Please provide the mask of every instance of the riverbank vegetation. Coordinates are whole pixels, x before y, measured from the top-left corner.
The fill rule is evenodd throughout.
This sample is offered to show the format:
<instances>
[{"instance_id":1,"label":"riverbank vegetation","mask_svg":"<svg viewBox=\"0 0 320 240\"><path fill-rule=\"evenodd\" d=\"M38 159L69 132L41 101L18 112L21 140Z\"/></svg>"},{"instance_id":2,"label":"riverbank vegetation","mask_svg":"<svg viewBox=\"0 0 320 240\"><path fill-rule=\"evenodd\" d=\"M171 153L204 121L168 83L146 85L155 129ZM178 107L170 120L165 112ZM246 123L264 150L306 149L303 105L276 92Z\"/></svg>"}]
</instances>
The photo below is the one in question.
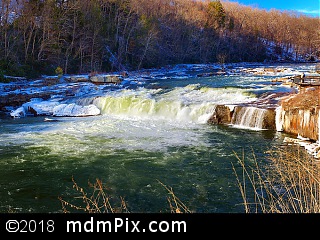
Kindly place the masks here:
<instances>
[{"instance_id":1,"label":"riverbank vegetation","mask_svg":"<svg viewBox=\"0 0 320 240\"><path fill-rule=\"evenodd\" d=\"M69 200L66 200L60 196L57 198L61 201L63 213L85 212L88 213L130 213L125 200L123 197L114 197L109 194L110 190L107 185L97 178L95 183L88 182L88 186L91 192L90 193L86 190L78 185L74 178L72 178L73 185L73 189L75 189L77 196L76 196ZM158 181L166 190L168 194L167 199L169 208L167 212L176 213L191 213L187 206L175 195L171 187L166 186L166 185L159 181Z\"/></svg>"},{"instance_id":2,"label":"riverbank vegetation","mask_svg":"<svg viewBox=\"0 0 320 240\"><path fill-rule=\"evenodd\" d=\"M237 155L237 159L241 166L240 171L233 167L236 174L239 187L243 200L244 211L247 213L320 213L320 173L319 162L298 146L281 146L271 150L267 160L270 164L266 165L261 165L254 156L249 159Z\"/></svg>"},{"instance_id":3,"label":"riverbank vegetation","mask_svg":"<svg viewBox=\"0 0 320 240\"><path fill-rule=\"evenodd\" d=\"M68 0L22 1L8 0L0 3L0 79L4 79L4 75L20 76L32 78L44 74L55 74L55 70L60 66L64 74L71 74L95 72L120 71L163 66L171 64L184 63L234 62L279 61L312 61L318 59L320 55L318 24L318 19L292 12L283 12L275 10L267 11L229 1L155 0Z\"/></svg>"}]
</instances>

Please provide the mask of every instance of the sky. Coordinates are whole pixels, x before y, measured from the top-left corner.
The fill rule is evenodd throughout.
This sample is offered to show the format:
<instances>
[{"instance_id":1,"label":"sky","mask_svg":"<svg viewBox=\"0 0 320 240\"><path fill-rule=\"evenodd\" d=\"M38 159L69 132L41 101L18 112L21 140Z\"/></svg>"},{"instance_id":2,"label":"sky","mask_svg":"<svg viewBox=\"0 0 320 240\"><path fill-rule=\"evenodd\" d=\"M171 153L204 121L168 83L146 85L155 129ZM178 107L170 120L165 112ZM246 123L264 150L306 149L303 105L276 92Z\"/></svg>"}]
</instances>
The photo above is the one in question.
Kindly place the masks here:
<instances>
[{"instance_id":1,"label":"sky","mask_svg":"<svg viewBox=\"0 0 320 240\"><path fill-rule=\"evenodd\" d=\"M281 11L295 11L308 15L308 16L317 17L320 19L320 0L231 0L229 1L237 2L241 4L248 5L259 8L268 10L273 9L277 9Z\"/></svg>"}]
</instances>

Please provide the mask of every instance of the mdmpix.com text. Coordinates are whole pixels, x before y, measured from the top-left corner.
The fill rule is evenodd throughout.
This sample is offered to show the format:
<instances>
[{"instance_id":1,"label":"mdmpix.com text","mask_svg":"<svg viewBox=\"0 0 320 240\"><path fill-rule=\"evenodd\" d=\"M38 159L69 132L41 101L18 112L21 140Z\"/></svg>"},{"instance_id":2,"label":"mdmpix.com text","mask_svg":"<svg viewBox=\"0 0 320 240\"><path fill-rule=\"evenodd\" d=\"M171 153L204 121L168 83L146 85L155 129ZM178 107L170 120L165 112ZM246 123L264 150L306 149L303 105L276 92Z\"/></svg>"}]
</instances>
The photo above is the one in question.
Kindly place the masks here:
<instances>
[{"instance_id":1,"label":"mdmpix.com text","mask_svg":"<svg viewBox=\"0 0 320 240\"><path fill-rule=\"evenodd\" d=\"M184 221L150 221L146 226L146 228L140 227L141 221L133 221L126 217L124 221L122 218L116 218L111 221L110 220L106 221L98 220L96 222L92 216L89 220L84 222L78 221L67 221L67 232L186 232L187 223Z\"/></svg>"}]
</instances>

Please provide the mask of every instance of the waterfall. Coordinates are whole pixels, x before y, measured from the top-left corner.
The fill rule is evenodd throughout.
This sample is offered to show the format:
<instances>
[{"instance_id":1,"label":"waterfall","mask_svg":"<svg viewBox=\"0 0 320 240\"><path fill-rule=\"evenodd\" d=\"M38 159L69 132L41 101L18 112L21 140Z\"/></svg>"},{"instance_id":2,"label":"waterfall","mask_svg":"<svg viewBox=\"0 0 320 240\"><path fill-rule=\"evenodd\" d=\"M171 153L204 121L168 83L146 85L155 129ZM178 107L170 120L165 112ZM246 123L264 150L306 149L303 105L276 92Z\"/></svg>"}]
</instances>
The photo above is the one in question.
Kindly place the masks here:
<instances>
[{"instance_id":1,"label":"waterfall","mask_svg":"<svg viewBox=\"0 0 320 240\"><path fill-rule=\"evenodd\" d=\"M259 130L268 129L266 122L267 120L268 122L269 115L268 117L269 112L268 109L264 109L253 107L245 106L247 107L241 106L236 106L231 120L231 124L237 127L244 128L257 129Z\"/></svg>"},{"instance_id":2,"label":"waterfall","mask_svg":"<svg viewBox=\"0 0 320 240\"><path fill-rule=\"evenodd\" d=\"M173 120L192 122L198 123L205 124L212 115L216 107L215 104L205 102L203 103L186 104L182 102L177 100L161 99L156 99L150 98L143 96L122 95L118 96L112 96L98 97L93 99L92 103L100 109L102 114L113 115L128 117L148 118L163 119L168 121Z\"/></svg>"},{"instance_id":3,"label":"waterfall","mask_svg":"<svg viewBox=\"0 0 320 240\"><path fill-rule=\"evenodd\" d=\"M276 117L275 121L276 125L276 129L278 132L282 132L283 131L283 127L284 121L285 112L282 108L281 106L278 106L275 111L276 111Z\"/></svg>"},{"instance_id":4,"label":"waterfall","mask_svg":"<svg viewBox=\"0 0 320 240\"><path fill-rule=\"evenodd\" d=\"M94 100L98 97L94 96L96 97L90 97L80 98L76 100L76 104L83 106L85 106L89 105L94 104Z\"/></svg>"}]
</instances>

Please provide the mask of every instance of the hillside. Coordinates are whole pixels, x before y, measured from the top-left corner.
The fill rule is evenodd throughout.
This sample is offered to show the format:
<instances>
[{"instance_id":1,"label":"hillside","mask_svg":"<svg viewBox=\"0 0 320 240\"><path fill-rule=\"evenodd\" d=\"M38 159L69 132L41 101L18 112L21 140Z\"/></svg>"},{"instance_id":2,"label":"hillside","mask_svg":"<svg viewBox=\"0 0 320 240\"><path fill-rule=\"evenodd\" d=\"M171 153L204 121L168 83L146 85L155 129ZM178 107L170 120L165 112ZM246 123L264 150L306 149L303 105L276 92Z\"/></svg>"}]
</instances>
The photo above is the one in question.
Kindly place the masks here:
<instances>
[{"instance_id":1,"label":"hillside","mask_svg":"<svg viewBox=\"0 0 320 240\"><path fill-rule=\"evenodd\" d=\"M31 78L44 74L54 74L57 69L61 68L64 74L137 70L145 68L158 67L180 63L213 63L244 62L285 61L315 61L319 59L320 53L318 25L318 19L301 15L273 10L267 11L246 6L229 1L154 0L102 0L46 1L10 1L3 1L0 7L1 20L0 29L0 80L5 75L21 76Z\"/></svg>"}]
</instances>

